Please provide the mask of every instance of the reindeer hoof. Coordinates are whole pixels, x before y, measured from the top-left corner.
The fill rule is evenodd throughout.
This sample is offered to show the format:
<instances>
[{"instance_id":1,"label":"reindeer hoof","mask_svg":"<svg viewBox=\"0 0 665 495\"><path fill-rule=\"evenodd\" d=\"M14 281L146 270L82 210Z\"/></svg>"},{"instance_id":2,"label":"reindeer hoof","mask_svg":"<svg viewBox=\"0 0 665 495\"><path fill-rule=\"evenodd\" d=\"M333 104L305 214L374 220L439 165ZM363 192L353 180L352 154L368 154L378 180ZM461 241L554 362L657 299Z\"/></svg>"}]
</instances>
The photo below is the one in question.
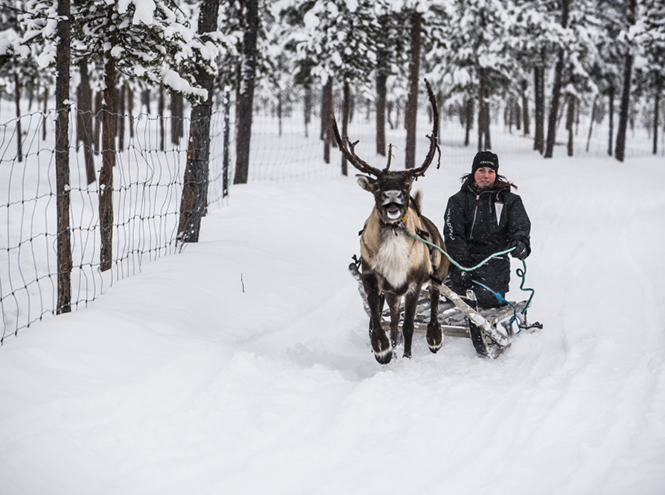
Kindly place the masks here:
<instances>
[{"instance_id":1,"label":"reindeer hoof","mask_svg":"<svg viewBox=\"0 0 665 495\"><path fill-rule=\"evenodd\" d=\"M392 348L380 353L376 353L374 354L377 361L379 363L383 365L387 364L391 361L393 352L392 353Z\"/></svg>"},{"instance_id":2,"label":"reindeer hoof","mask_svg":"<svg viewBox=\"0 0 665 495\"><path fill-rule=\"evenodd\" d=\"M428 328L426 339L429 348L432 353L437 353L442 346L443 340L443 335L440 327L430 324Z\"/></svg>"}]
</instances>

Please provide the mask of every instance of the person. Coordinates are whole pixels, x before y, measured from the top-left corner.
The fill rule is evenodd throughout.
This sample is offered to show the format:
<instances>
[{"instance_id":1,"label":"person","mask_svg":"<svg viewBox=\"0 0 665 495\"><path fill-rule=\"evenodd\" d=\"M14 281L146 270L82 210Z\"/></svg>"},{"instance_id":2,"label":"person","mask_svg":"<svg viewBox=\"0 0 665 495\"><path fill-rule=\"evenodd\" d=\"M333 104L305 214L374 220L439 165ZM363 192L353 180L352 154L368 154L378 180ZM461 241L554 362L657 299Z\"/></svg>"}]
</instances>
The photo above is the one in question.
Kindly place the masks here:
<instances>
[{"instance_id":1,"label":"person","mask_svg":"<svg viewBox=\"0 0 665 495\"><path fill-rule=\"evenodd\" d=\"M474 158L471 173L463 176L461 189L449 199L444 215L444 239L449 255L463 267L471 268L495 253L514 248L510 253L514 258L523 259L531 253L530 238L531 224L520 197L510 190L517 187L499 173L499 160L497 155L490 151L479 151ZM474 291L476 304L482 308L498 307L506 304L482 285L498 293L504 298L509 289L510 275L510 262L507 253L493 258L485 264L473 271L462 270L452 264L450 268L450 288L465 299L468 288Z\"/></svg>"}]
</instances>

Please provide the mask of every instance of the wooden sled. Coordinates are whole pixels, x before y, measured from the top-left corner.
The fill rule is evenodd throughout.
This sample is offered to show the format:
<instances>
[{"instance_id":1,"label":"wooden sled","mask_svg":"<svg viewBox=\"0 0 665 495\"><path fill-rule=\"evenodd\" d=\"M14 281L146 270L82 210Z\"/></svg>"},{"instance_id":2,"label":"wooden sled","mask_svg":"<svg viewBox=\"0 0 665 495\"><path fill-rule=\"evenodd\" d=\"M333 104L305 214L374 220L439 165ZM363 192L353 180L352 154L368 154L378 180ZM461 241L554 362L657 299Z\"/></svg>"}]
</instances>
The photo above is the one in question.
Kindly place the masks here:
<instances>
[{"instance_id":1,"label":"wooden sled","mask_svg":"<svg viewBox=\"0 0 665 495\"><path fill-rule=\"evenodd\" d=\"M509 305L498 308L481 309L477 310L469 305L457 294L444 284L437 285L441 293L441 299L439 305L438 319L444 335L452 337L470 338L478 354L495 359L509 347L513 336L520 332L521 328L527 327L526 318L521 312L525 307L528 301L511 302L515 309ZM430 317L430 304L428 288L424 287L421 292L414 320L414 333L426 333ZM359 291L362 297L364 308L369 317L370 312L359 269L359 263L355 262L349 265L349 270L359 283ZM390 334L390 311L386 306L382 313L382 328ZM475 300L474 292L470 291L465 298ZM402 307L399 326L401 331L404 316ZM538 328L543 328L539 323L532 325Z\"/></svg>"}]
</instances>

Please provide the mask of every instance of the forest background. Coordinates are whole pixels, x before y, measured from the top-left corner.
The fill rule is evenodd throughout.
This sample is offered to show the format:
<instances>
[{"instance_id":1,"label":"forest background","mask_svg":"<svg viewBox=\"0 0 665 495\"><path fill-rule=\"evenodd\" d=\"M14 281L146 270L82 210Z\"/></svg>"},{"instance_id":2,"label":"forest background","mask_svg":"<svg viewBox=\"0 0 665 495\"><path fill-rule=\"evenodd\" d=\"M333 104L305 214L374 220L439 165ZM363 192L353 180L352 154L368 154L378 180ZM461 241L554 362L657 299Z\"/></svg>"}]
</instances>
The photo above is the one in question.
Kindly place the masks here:
<instances>
[{"instance_id":1,"label":"forest background","mask_svg":"<svg viewBox=\"0 0 665 495\"><path fill-rule=\"evenodd\" d=\"M209 206L228 194L230 183L243 184L256 178L257 158L279 154L278 149L257 149L257 124L266 114L277 121L277 136L282 136L284 120L300 112L306 140L320 139L322 163L331 163L331 113L338 114L343 136L347 136L351 122L374 121L375 155L388 155L386 132L403 130L405 143L396 153L407 169L416 165L417 143L428 124L417 126L419 112L429 111L422 97L424 77L433 84L443 122L458 122L459 146L492 150L498 126L524 136L544 159L553 157L559 128L564 127L567 156L589 149L594 125L604 128L608 156L624 161L627 141L636 129L647 130L653 154L657 155L663 110L660 104L665 72L665 6L661 0L585 0L531 1L522 0L390 1L335 0L229 1L74 1L0 0L0 101L13 104L15 112L0 104L3 139L2 160L7 179L23 175L38 154L49 150L56 180L49 193L55 197L56 225L42 233L52 242L56 260L47 277L57 277L56 301L13 329L28 325L48 312L64 313L94 297L87 294L77 299L71 295L72 273L85 264L72 258L72 217L78 212L70 197L72 187L89 194L97 260L84 263L100 275L121 263L117 249L124 167L132 164L136 133L159 133L155 148L139 148L140 162L147 154L175 152L178 168L171 183L178 207L170 213L177 223L162 242L170 249L198 240L200 223ZM13 184L3 202L8 226L18 224L15 213ZM11 254L32 243L33 236L13 243L7 230L8 273L12 270ZM17 292L11 279L2 290L4 337L8 330L4 306ZM31 280L20 282L29 298ZM340 174L348 175L347 162L342 158ZM39 193L21 190L21 198ZM580 123L589 127L580 138ZM44 144L24 149L41 138ZM275 169L266 176L280 180ZM218 182L219 195L209 195Z\"/></svg>"}]
</instances>

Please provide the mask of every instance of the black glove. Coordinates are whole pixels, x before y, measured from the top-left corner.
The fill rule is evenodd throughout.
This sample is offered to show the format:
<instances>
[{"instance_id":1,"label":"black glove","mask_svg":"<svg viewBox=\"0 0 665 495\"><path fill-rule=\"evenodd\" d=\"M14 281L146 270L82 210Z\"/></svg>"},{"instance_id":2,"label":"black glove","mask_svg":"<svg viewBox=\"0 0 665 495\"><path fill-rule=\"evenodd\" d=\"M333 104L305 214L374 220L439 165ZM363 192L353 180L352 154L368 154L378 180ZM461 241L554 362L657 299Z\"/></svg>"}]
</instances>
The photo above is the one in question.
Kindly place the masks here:
<instances>
[{"instance_id":1,"label":"black glove","mask_svg":"<svg viewBox=\"0 0 665 495\"><path fill-rule=\"evenodd\" d=\"M525 259L528 254L528 248L523 242L519 240L515 240L510 246L516 248L510 252L511 256L518 259Z\"/></svg>"},{"instance_id":2,"label":"black glove","mask_svg":"<svg viewBox=\"0 0 665 495\"><path fill-rule=\"evenodd\" d=\"M466 271L456 270L451 271L451 279L454 285L460 289L465 290L471 287L472 283L472 277L470 273Z\"/></svg>"}]
</instances>

